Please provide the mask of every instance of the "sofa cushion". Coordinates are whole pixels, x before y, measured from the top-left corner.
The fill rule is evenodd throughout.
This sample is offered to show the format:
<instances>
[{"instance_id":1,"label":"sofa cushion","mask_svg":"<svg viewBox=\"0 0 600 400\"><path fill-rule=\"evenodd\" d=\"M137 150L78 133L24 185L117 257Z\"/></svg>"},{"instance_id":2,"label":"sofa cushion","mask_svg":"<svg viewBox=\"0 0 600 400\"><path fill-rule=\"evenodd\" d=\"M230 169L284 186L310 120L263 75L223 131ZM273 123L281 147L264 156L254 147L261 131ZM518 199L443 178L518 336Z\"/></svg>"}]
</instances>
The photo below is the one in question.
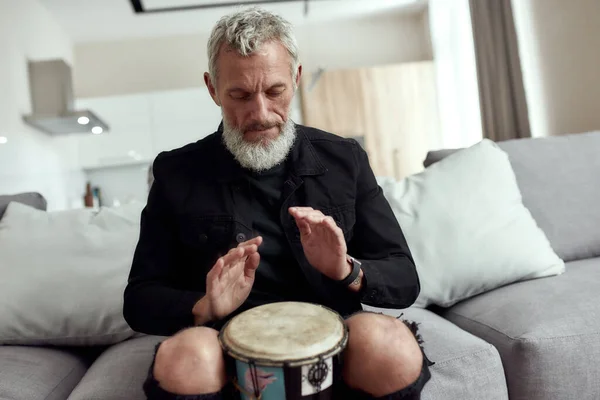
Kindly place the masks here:
<instances>
[{"instance_id":1,"label":"sofa cushion","mask_svg":"<svg viewBox=\"0 0 600 400\"><path fill-rule=\"evenodd\" d=\"M567 261L596 257L600 256L600 170L600 159L597 155L600 144L600 132L542 138L510 140L497 143L508 155L523 197L523 203L530 211L539 226L545 233L558 256ZM424 163L426 167L459 150L440 150L429 153Z\"/></svg>"},{"instance_id":2,"label":"sofa cushion","mask_svg":"<svg viewBox=\"0 0 600 400\"><path fill-rule=\"evenodd\" d=\"M39 210L46 210L47 204L46 200L41 194L37 193L21 193L23 194L9 195L0 195L0 218L1 220L7 207L10 202L17 202L23 204L28 205Z\"/></svg>"},{"instance_id":3,"label":"sofa cushion","mask_svg":"<svg viewBox=\"0 0 600 400\"><path fill-rule=\"evenodd\" d=\"M507 152L523 196L524 205L528 207L540 227L545 232L558 255L566 261L596 257L600 257L600 180L600 158L597 153L600 148L600 132L525 140L513 140L499 143L500 147Z\"/></svg>"},{"instance_id":4,"label":"sofa cushion","mask_svg":"<svg viewBox=\"0 0 600 400\"><path fill-rule=\"evenodd\" d=\"M511 400L600 399L600 367L598 363L600 356L600 293L597 286L600 281L600 258L567 263L566 273L560 276L517 283L481 295L456 305L442 315L462 328L480 337L498 348L503 361Z\"/></svg>"},{"instance_id":5,"label":"sofa cushion","mask_svg":"<svg viewBox=\"0 0 600 400\"><path fill-rule=\"evenodd\" d=\"M508 399L506 384L502 364L497 350L488 343L460 329L453 324L430 311L414 307L404 310L379 309L374 307L364 306L365 310L376 311L395 316L404 313L403 318L414 321L419 322L419 332L424 340L424 347L427 357L436 364L431 367L432 378L425 387L422 394L422 400L460 399L465 400L493 400Z\"/></svg>"},{"instance_id":6,"label":"sofa cushion","mask_svg":"<svg viewBox=\"0 0 600 400\"><path fill-rule=\"evenodd\" d=\"M153 336L143 336L122 342L107 349L94 363L72 393L67 400L146 400L142 388L152 361L156 344L165 339L165 337Z\"/></svg>"},{"instance_id":7,"label":"sofa cushion","mask_svg":"<svg viewBox=\"0 0 600 400\"><path fill-rule=\"evenodd\" d=\"M88 354L81 354L73 350L67 350L56 348L13 346L0 346L0 399L21 400L65 400L84 375L92 361L93 357Z\"/></svg>"}]
</instances>

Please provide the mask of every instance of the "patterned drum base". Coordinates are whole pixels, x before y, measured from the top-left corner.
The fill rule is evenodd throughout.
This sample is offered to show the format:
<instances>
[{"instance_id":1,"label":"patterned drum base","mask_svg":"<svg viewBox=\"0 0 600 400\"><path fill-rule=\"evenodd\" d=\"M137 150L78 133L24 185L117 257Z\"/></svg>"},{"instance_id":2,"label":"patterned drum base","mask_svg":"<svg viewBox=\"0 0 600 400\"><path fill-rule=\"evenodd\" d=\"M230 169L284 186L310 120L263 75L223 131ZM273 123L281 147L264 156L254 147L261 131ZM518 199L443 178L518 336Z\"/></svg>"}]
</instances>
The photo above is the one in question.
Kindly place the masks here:
<instances>
[{"instance_id":1,"label":"patterned drum base","mask_svg":"<svg viewBox=\"0 0 600 400\"><path fill-rule=\"evenodd\" d=\"M253 388L258 387L262 392L261 400L285 400L332 399L332 391L334 363L332 357L310 365L292 368L257 366L250 367L247 363L236 360L237 378L237 384L240 391L242 400L256 400Z\"/></svg>"},{"instance_id":2,"label":"patterned drum base","mask_svg":"<svg viewBox=\"0 0 600 400\"><path fill-rule=\"evenodd\" d=\"M305 396L317 393L332 386L333 382L333 370L332 359L331 358L317 362L316 364L310 365L302 366L302 388L301 392L302 396Z\"/></svg>"}]
</instances>

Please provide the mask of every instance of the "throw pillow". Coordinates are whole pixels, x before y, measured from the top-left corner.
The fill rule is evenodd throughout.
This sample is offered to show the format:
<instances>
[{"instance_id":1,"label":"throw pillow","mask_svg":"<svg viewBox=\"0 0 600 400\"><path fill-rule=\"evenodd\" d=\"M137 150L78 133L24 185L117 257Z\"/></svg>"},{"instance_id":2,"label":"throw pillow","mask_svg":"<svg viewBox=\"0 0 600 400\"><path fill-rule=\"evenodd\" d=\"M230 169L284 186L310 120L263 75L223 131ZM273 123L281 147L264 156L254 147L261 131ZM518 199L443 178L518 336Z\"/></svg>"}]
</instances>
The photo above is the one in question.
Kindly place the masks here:
<instances>
[{"instance_id":1,"label":"throw pillow","mask_svg":"<svg viewBox=\"0 0 600 400\"><path fill-rule=\"evenodd\" d=\"M139 232L139 223L121 218L116 210L102 209L97 213L88 209L48 213L17 203L11 203L0 223L0 326L0 344L49 345L109 345L126 339L134 334L122 316L123 294Z\"/></svg>"},{"instance_id":2,"label":"throw pillow","mask_svg":"<svg viewBox=\"0 0 600 400\"><path fill-rule=\"evenodd\" d=\"M0 195L0 221L9 203L14 202L25 204L40 210L46 210L47 204L46 200L41 194L33 192L28 193L22 193L14 195Z\"/></svg>"},{"instance_id":3,"label":"throw pillow","mask_svg":"<svg viewBox=\"0 0 600 400\"><path fill-rule=\"evenodd\" d=\"M564 273L564 263L553 251L548 240L522 202L520 192L507 155L493 142L486 139L471 147L449 156L422 172L398 182L388 179L381 180L380 184L402 228L415 260L421 284L421 292L415 305L423 307L433 304L446 307L473 296L513 282Z\"/></svg>"}]
</instances>

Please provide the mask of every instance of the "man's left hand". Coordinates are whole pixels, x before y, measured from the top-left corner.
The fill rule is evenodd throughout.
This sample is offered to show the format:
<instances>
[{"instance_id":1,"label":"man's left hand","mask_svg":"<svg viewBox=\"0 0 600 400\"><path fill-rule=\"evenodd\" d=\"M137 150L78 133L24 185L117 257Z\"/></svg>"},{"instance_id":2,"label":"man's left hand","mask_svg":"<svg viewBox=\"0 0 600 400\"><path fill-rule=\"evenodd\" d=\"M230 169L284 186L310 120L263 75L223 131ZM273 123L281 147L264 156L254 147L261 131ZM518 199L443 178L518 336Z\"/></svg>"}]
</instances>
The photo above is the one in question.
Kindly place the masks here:
<instances>
[{"instance_id":1,"label":"man's left hand","mask_svg":"<svg viewBox=\"0 0 600 400\"><path fill-rule=\"evenodd\" d=\"M346 257L347 249L346 242L342 231L337 225L332 217L324 215L321 211L308 207L293 207L288 210L294 218L301 234L301 241L305 255L308 261L312 266L323 274L334 280L342 280L350 274L352 269L348 262Z\"/></svg>"}]
</instances>

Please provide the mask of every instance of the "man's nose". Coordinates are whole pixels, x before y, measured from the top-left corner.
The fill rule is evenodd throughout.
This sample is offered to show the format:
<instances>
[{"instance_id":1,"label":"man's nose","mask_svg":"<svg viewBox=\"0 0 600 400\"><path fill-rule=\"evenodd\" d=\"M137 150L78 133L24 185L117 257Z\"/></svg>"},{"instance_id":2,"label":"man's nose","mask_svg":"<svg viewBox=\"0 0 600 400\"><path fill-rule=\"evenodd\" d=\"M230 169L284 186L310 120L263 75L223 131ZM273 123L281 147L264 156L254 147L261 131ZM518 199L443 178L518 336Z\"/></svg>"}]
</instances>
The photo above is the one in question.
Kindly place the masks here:
<instances>
[{"instance_id":1,"label":"man's nose","mask_svg":"<svg viewBox=\"0 0 600 400\"><path fill-rule=\"evenodd\" d=\"M264 94L259 94L254 97L252 104L252 119L254 120L263 122L268 120L268 99L265 98Z\"/></svg>"}]
</instances>

